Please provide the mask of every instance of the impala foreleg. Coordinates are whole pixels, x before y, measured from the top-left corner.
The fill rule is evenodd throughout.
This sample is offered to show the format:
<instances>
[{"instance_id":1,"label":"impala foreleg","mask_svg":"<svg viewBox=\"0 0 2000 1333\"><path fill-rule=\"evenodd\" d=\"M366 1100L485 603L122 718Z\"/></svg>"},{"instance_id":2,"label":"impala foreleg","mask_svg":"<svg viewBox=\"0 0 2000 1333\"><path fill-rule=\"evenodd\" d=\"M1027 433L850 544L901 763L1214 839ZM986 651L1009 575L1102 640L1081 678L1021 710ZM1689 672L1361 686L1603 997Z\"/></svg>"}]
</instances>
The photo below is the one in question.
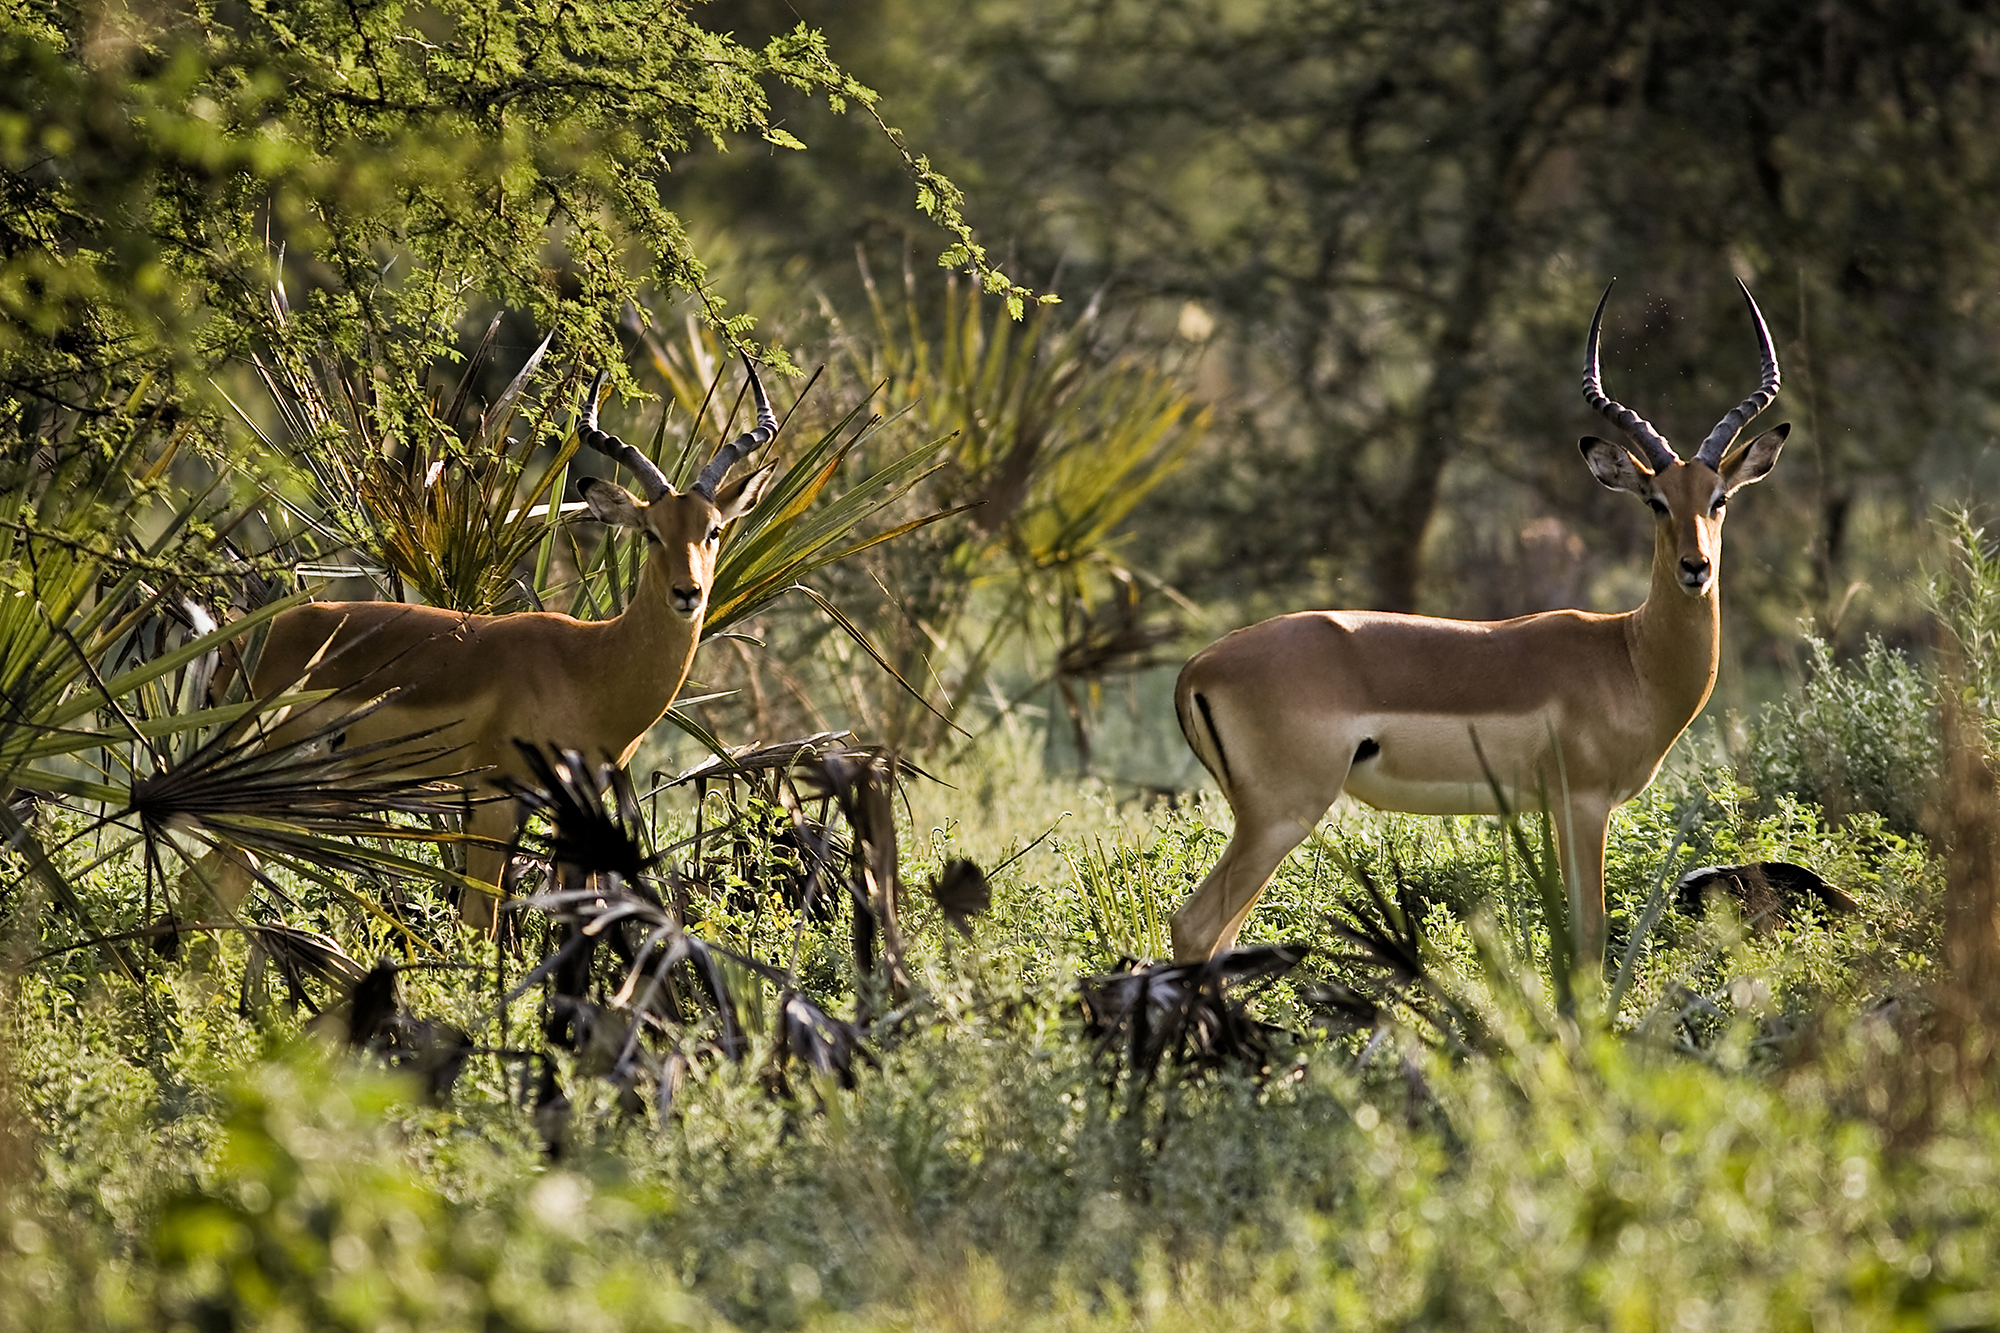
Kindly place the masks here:
<instances>
[{"instance_id":1,"label":"impala foreleg","mask_svg":"<svg viewBox=\"0 0 2000 1333\"><path fill-rule=\"evenodd\" d=\"M1578 967L1601 966L1608 936L1604 881L1604 864L1610 805L1573 796L1566 811L1558 810L1555 815L1558 856L1576 918L1574 925Z\"/></svg>"},{"instance_id":2,"label":"impala foreleg","mask_svg":"<svg viewBox=\"0 0 2000 1333\"><path fill-rule=\"evenodd\" d=\"M198 919L208 916L208 907L218 909L223 917L234 917L254 884L259 863L255 855L242 849L228 846L217 846L181 871L178 896L181 910Z\"/></svg>"},{"instance_id":3,"label":"impala foreleg","mask_svg":"<svg viewBox=\"0 0 2000 1333\"><path fill-rule=\"evenodd\" d=\"M518 801L494 798L472 806L464 821L465 833L481 841L465 843L466 878L486 888L467 887L460 896L460 914L463 921L491 937L497 931L497 906L507 898L506 874L511 861L511 847L517 837L522 821Z\"/></svg>"}]
</instances>

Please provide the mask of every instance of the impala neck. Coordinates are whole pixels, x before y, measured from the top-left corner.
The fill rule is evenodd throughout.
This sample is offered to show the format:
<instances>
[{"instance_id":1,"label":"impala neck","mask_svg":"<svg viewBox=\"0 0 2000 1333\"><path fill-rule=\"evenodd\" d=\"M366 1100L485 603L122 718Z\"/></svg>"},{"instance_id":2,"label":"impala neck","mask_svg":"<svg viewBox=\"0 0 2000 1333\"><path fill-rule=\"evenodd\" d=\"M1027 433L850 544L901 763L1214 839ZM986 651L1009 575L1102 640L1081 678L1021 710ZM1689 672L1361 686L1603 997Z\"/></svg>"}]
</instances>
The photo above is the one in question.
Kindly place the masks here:
<instances>
[{"instance_id":1,"label":"impala neck","mask_svg":"<svg viewBox=\"0 0 2000 1333\"><path fill-rule=\"evenodd\" d=\"M1715 551L1715 569L1705 595L1692 597L1680 587L1677 577L1679 555L1670 525L1658 523L1648 600L1632 613L1630 636L1633 662L1641 687L1652 702L1662 731L1675 736L1700 712L1713 690L1718 670L1720 641L1719 579L1720 575L1720 546Z\"/></svg>"},{"instance_id":2,"label":"impala neck","mask_svg":"<svg viewBox=\"0 0 2000 1333\"><path fill-rule=\"evenodd\" d=\"M667 578L649 556L645 561L634 598L619 616L600 623L595 676L601 687L596 696L603 701L614 730L636 738L660 719L676 697L689 671L702 624L702 612L685 621L674 614L668 598Z\"/></svg>"}]
</instances>

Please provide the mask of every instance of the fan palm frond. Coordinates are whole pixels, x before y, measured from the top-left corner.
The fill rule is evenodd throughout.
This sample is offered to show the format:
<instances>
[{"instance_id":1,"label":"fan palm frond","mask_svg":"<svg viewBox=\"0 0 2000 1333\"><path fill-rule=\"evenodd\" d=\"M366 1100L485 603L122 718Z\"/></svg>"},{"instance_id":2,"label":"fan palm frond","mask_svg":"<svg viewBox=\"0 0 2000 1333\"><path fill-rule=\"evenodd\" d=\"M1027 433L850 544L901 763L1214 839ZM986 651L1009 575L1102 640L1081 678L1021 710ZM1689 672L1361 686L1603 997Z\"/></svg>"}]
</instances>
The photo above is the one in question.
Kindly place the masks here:
<instances>
[{"instance_id":1,"label":"fan palm frond","mask_svg":"<svg viewBox=\"0 0 2000 1333\"><path fill-rule=\"evenodd\" d=\"M1089 977L1079 983L1086 1035L1094 1042L1098 1060L1112 1060L1114 1078L1121 1069L1137 1079L1136 1091L1144 1091L1167 1066L1198 1075L1232 1066L1260 1073L1269 1068L1271 1028L1249 1014L1244 994L1229 987L1253 986L1250 995L1297 966L1310 952L1309 945L1288 944L1227 951L1203 962L1158 964Z\"/></svg>"}]
</instances>

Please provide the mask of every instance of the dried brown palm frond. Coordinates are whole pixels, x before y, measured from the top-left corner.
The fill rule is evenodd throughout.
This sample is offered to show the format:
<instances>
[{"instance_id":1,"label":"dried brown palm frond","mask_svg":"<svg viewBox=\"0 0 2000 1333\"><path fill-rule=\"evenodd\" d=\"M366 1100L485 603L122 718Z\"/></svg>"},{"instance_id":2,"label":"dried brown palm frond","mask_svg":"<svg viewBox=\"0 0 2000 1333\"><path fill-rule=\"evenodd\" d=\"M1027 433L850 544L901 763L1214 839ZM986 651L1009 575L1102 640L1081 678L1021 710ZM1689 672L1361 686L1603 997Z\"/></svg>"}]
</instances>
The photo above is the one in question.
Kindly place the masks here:
<instances>
[{"instance_id":1,"label":"dried brown palm frond","mask_svg":"<svg viewBox=\"0 0 2000 1333\"><path fill-rule=\"evenodd\" d=\"M558 948L520 981L510 999L550 981L557 1006L547 1027L565 1045L588 1044L603 1016L591 1008L591 958L600 943L611 943L625 967L607 1007L624 1012L619 1063L635 1049L644 1030L688 1025L696 1016L689 1002L696 997L671 975L685 964L711 1008L714 1046L730 1059L740 1058L749 1047L725 963L738 960L755 972L771 970L751 960L741 960L685 931L678 915L639 878L654 859L645 853L646 825L628 774L610 763L590 765L574 752L539 754L524 746L541 783L516 785L516 798L548 814L554 830L539 846L551 865L550 881L559 887L524 900L519 909L545 914L557 927Z\"/></svg>"},{"instance_id":2,"label":"dried brown palm frond","mask_svg":"<svg viewBox=\"0 0 2000 1333\"><path fill-rule=\"evenodd\" d=\"M788 770L802 760L808 760L824 753L846 748L853 743L853 733L843 730L828 731L769 745L745 745L707 756L696 764L667 781L663 786L671 787L689 783L703 784L719 780L760 779Z\"/></svg>"},{"instance_id":3,"label":"dried brown palm frond","mask_svg":"<svg viewBox=\"0 0 2000 1333\"><path fill-rule=\"evenodd\" d=\"M1408 881L1398 872L1394 899L1385 895L1371 873L1358 865L1350 870L1367 895L1366 901L1344 904L1346 919L1336 918L1330 923L1339 937L1356 947L1354 953L1337 956L1334 961L1358 963L1386 975L1397 984L1405 986L1422 980L1426 976L1421 920L1421 905Z\"/></svg>"},{"instance_id":4,"label":"dried brown palm frond","mask_svg":"<svg viewBox=\"0 0 2000 1333\"><path fill-rule=\"evenodd\" d=\"M320 1011L303 983L310 979L333 985L338 992L346 993L368 976L368 970L349 956L334 940L324 934L279 923L245 922L243 928L250 944L242 985L242 1008L251 1014L265 1007L266 973L274 970L285 986L291 1004L317 1015Z\"/></svg>"},{"instance_id":5,"label":"dried brown palm frond","mask_svg":"<svg viewBox=\"0 0 2000 1333\"><path fill-rule=\"evenodd\" d=\"M1260 1074L1269 1068L1272 1028L1251 1016L1242 993L1228 988L1262 983L1259 989L1293 969L1311 950L1305 944L1292 944L1227 951L1203 962L1158 964L1084 978L1079 984L1086 1034L1095 1043L1096 1058L1111 1061L1114 1080L1122 1071L1137 1079L1134 1092L1144 1092L1167 1066L1197 1075L1233 1066Z\"/></svg>"},{"instance_id":6,"label":"dried brown palm frond","mask_svg":"<svg viewBox=\"0 0 2000 1333\"><path fill-rule=\"evenodd\" d=\"M977 864L968 859L958 858L947 864L939 876L926 887L949 924L967 938L971 937L971 919L988 911L992 901L992 890L986 876Z\"/></svg>"},{"instance_id":7,"label":"dried brown palm frond","mask_svg":"<svg viewBox=\"0 0 2000 1333\"><path fill-rule=\"evenodd\" d=\"M612 1051L609 1067L615 1078L657 1077L670 1066L666 1057L682 1046L709 1050L731 1060L741 1060L751 1049L739 977L788 987L791 980L784 971L688 933L669 910L624 888L615 877L606 877L590 888L542 894L526 900L525 908L545 913L562 927L565 943L514 987L510 1001L562 973L565 963L617 932L625 933L630 956L615 991L596 1001L581 993L556 996L562 1024L552 1029L566 1045ZM642 1043L650 1036L670 1041L671 1050L645 1052ZM580 993L589 986L582 977L567 987ZM781 1062L794 1052L782 1046L774 1053Z\"/></svg>"},{"instance_id":8,"label":"dried brown palm frond","mask_svg":"<svg viewBox=\"0 0 2000 1333\"><path fill-rule=\"evenodd\" d=\"M856 1064L878 1065L864 1044L861 1031L855 1024L833 1017L799 989L786 989L778 999L776 1033L777 1075L782 1081L784 1066L795 1060L816 1075L835 1078L842 1088L852 1090L856 1085Z\"/></svg>"},{"instance_id":9,"label":"dried brown palm frond","mask_svg":"<svg viewBox=\"0 0 2000 1333\"><path fill-rule=\"evenodd\" d=\"M911 990L900 923L901 884L893 799L899 762L894 752L880 747L857 747L821 753L791 770L809 792L832 799L841 809L849 829L849 883L856 910L855 943L857 965L864 976L874 973L874 932L879 928L891 1002L900 1003Z\"/></svg>"},{"instance_id":10,"label":"dried brown palm frond","mask_svg":"<svg viewBox=\"0 0 2000 1333\"><path fill-rule=\"evenodd\" d=\"M1096 713L1103 684L1108 677L1139 672L1163 663L1158 650L1181 639L1186 629L1174 614L1153 615L1145 600L1141 577L1108 561L1101 561L1103 578L1110 594L1096 597L1082 564L1069 570L1070 585L1061 596L1059 646L1050 674L1018 695L1024 700L1046 683L1053 683L1071 726L1072 740L1085 770L1091 766L1090 720Z\"/></svg>"}]
</instances>

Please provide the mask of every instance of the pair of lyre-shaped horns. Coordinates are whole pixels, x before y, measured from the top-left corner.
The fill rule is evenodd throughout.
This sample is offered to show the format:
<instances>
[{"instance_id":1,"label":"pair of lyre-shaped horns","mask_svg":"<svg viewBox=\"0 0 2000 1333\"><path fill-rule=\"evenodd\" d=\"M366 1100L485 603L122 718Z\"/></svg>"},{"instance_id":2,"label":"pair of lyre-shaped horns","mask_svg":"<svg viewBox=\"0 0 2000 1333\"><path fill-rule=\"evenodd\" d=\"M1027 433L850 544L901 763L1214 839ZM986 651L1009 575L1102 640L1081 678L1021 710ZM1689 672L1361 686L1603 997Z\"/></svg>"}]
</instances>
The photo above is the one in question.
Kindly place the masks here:
<instances>
[{"instance_id":1,"label":"pair of lyre-shaped horns","mask_svg":"<svg viewBox=\"0 0 2000 1333\"><path fill-rule=\"evenodd\" d=\"M1599 365L1599 343L1602 318L1612 287L1608 284L1593 316L1587 340L1582 385L1584 396L1591 406L1632 439L1643 454L1643 459L1655 473L1681 461L1662 434L1648 421L1603 393ZM1758 337L1762 360L1762 378L1757 390L1721 418L1699 447L1693 459L1717 471L1746 424L1771 404L1780 388L1781 374L1769 331L1749 288L1739 279Z\"/></svg>"},{"instance_id":2,"label":"pair of lyre-shaped horns","mask_svg":"<svg viewBox=\"0 0 2000 1333\"><path fill-rule=\"evenodd\" d=\"M1605 394L1602 386L1599 353L1602 319L1613 286L1608 283L1593 315L1586 343L1582 387L1586 401L1635 443L1654 472L1682 461L1660 432L1643 417ZM1698 448L1693 460L1716 470L1746 425L1773 402L1781 384L1781 372L1767 325L1748 287L1739 280L1759 340L1762 368L1760 387L1720 419ZM578 431L580 442L626 465L639 479L649 502L657 500L672 489L663 474L642 452L598 427L598 403L609 373L600 370L590 386ZM754 365L746 355L744 359L756 408L756 426L720 447L698 476L692 490L712 500L717 487L737 461L775 436L777 421Z\"/></svg>"},{"instance_id":3,"label":"pair of lyre-shaped horns","mask_svg":"<svg viewBox=\"0 0 2000 1333\"><path fill-rule=\"evenodd\" d=\"M607 371L599 371L589 388L578 430L579 442L625 465L638 479L649 504L670 493L672 487L661 470L637 448L598 428L598 403L608 379ZM756 409L756 426L718 448L717 452L702 469L690 490L713 502L717 488L737 461L775 436L778 423L754 365L746 354L744 360Z\"/></svg>"}]
</instances>

